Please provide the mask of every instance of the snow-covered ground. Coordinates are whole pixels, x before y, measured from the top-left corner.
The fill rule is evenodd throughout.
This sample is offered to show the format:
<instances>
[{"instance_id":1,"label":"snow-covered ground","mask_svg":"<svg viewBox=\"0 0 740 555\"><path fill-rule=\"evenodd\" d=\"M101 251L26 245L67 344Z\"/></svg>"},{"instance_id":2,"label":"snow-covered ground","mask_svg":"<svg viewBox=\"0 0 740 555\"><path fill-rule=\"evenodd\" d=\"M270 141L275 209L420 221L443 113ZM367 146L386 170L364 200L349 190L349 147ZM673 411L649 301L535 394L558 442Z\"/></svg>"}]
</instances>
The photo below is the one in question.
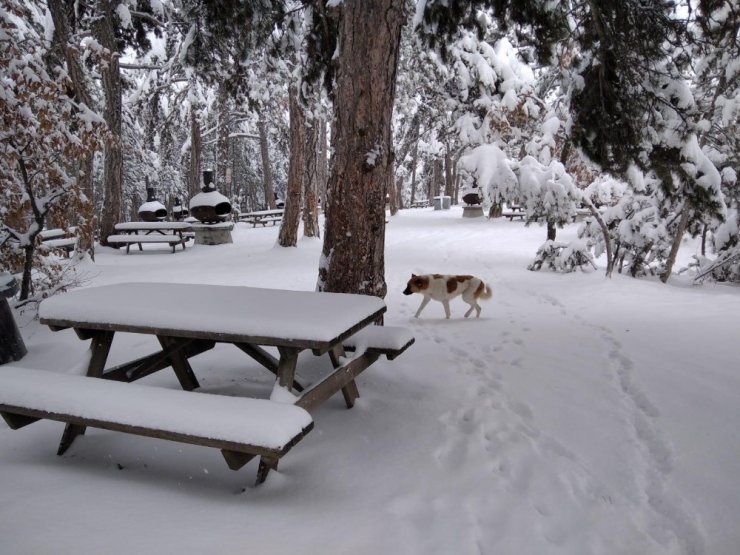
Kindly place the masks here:
<instances>
[{"instance_id":1,"label":"snow-covered ground","mask_svg":"<svg viewBox=\"0 0 740 555\"><path fill-rule=\"evenodd\" d=\"M0 554L109 554L216 553L313 554L681 554L734 555L740 552L740 377L738 362L740 288L720 285L691 286L680 276L667 284L617 275L606 281L602 271L567 275L525 270L545 236L545 229L506 220L462 219L459 207L448 211L408 210L391 219L387 229L387 325L410 326L417 343L393 362L382 359L358 378L361 399L349 412L338 395L314 414L316 428L281 461L280 470L254 489L255 461L236 473L229 470L217 450L91 429L62 458L55 455L63 424L44 421L14 432L0 425ZM168 281L314 290L322 242L303 239L294 250L275 247L278 228L254 229L237 224L232 245L191 247L174 255L163 245L158 253L99 249L96 264L87 267L87 285L134 281ZM495 290L479 319L462 319L466 304L452 301L452 320L445 320L441 303L430 303L418 321L412 317L422 298L401 293L411 273L471 273L487 280ZM192 360L204 391L237 395L269 395L272 377L234 347L225 344ZM88 345L68 330L54 333L21 315L22 331L29 353L17 366L65 372L79 371ZM151 337L118 334L109 360L114 364L155 350ZM163 370L140 383L179 389L173 373ZM684 263L694 251L695 243L687 240L680 255ZM575 236L576 225L558 232L564 241ZM310 352L298 364L316 364Z\"/></svg>"}]
</instances>

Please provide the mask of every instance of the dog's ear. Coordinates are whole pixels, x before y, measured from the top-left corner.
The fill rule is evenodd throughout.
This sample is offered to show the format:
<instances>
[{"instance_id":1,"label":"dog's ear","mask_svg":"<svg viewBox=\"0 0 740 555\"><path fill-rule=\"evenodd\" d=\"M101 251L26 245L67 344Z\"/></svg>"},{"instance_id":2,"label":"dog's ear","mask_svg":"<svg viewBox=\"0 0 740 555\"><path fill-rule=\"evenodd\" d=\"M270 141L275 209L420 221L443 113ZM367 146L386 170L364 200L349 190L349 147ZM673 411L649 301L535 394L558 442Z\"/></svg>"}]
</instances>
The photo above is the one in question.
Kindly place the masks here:
<instances>
[{"instance_id":1,"label":"dog's ear","mask_svg":"<svg viewBox=\"0 0 740 555\"><path fill-rule=\"evenodd\" d=\"M411 275L412 278L416 277L416 274L412 273L412 277Z\"/></svg>"}]
</instances>

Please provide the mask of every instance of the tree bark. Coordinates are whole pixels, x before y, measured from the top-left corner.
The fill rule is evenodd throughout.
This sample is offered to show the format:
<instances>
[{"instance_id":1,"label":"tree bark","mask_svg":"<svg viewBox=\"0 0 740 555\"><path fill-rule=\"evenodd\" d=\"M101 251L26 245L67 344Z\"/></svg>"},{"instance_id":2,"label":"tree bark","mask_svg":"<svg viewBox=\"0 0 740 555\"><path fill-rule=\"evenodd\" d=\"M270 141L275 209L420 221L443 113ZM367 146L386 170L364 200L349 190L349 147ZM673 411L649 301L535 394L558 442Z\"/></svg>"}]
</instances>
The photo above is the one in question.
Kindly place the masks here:
<instances>
[{"instance_id":1,"label":"tree bark","mask_svg":"<svg viewBox=\"0 0 740 555\"><path fill-rule=\"evenodd\" d=\"M229 199L233 198L231 189L230 176L227 180L227 175L231 166L229 152L230 112L226 88L223 84L219 87L218 98L218 128L217 133L215 179L217 187L221 190L222 194L226 195Z\"/></svg>"},{"instance_id":2,"label":"tree bark","mask_svg":"<svg viewBox=\"0 0 740 555\"><path fill-rule=\"evenodd\" d=\"M688 226L688 223L691 209L690 206L690 202L686 200L681 216L671 249L666 263L666 267L664 273L660 275L661 282L666 283L671 275L682 239Z\"/></svg>"},{"instance_id":3,"label":"tree bark","mask_svg":"<svg viewBox=\"0 0 740 555\"><path fill-rule=\"evenodd\" d=\"M106 142L104 172L104 186L105 196L100 225L100 243L107 245L107 237L115 233L115 224L120 221L122 213L123 160L122 151L122 92L119 65L119 57L115 35L112 25L114 18L114 4L112 0L101 0L99 3L100 13L95 24L95 33L101 45L109 51L109 60L100 66L100 71L105 100L104 118L108 126L110 136Z\"/></svg>"},{"instance_id":4,"label":"tree bark","mask_svg":"<svg viewBox=\"0 0 740 555\"><path fill-rule=\"evenodd\" d=\"M320 237L318 204L319 200L319 178L318 174L320 150L321 126L319 119L314 118L306 128L305 139L304 179L303 198L303 234L307 237Z\"/></svg>"},{"instance_id":5,"label":"tree bark","mask_svg":"<svg viewBox=\"0 0 740 555\"><path fill-rule=\"evenodd\" d=\"M190 199L200 192L201 184L201 156L202 142L199 123L196 115L195 108L191 106L191 145L190 172L188 188Z\"/></svg>"},{"instance_id":6,"label":"tree bark","mask_svg":"<svg viewBox=\"0 0 740 555\"><path fill-rule=\"evenodd\" d=\"M404 0L347 0L342 4L339 22L339 50L334 105L334 123L332 137L333 155L327 195L326 229L317 287L321 291L356 293L385 297L387 289L384 272L385 200L386 185L393 172L391 123L401 31L404 20Z\"/></svg>"},{"instance_id":7,"label":"tree bark","mask_svg":"<svg viewBox=\"0 0 740 555\"><path fill-rule=\"evenodd\" d=\"M592 215L599 225L603 235L606 249L607 265L605 277L611 277L613 272L615 262L613 250L608 227L601 216L601 215L589 198L584 198L584 202Z\"/></svg>"},{"instance_id":8,"label":"tree bark","mask_svg":"<svg viewBox=\"0 0 740 555\"><path fill-rule=\"evenodd\" d=\"M446 148L444 160L445 194L447 196L454 197L454 185L452 165L452 157L449 149L449 145L447 145Z\"/></svg>"},{"instance_id":9,"label":"tree bark","mask_svg":"<svg viewBox=\"0 0 740 555\"><path fill-rule=\"evenodd\" d=\"M416 138L412 157L411 180L410 206L414 206L413 205L415 201L416 187L416 182L418 159L419 126L417 126Z\"/></svg>"},{"instance_id":10,"label":"tree bark","mask_svg":"<svg viewBox=\"0 0 740 555\"><path fill-rule=\"evenodd\" d=\"M306 165L306 134L307 129L305 113L299 101L297 87L291 86L289 90L290 136L290 158L285 206L282 223L278 240L279 245L283 247L295 247L297 243L297 236L300 218L301 201L304 179L304 172Z\"/></svg>"},{"instance_id":11,"label":"tree bark","mask_svg":"<svg viewBox=\"0 0 740 555\"><path fill-rule=\"evenodd\" d=\"M327 127L326 120L323 116L319 118L318 141L317 166L317 184L320 201L322 207L326 206L326 196L328 176L328 164Z\"/></svg>"},{"instance_id":12,"label":"tree bark","mask_svg":"<svg viewBox=\"0 0 740 555\"><path fill-rule=\"evenodd\" d=\"M69 19L69 9L72 5L67 5L61 0L49 0L47 4L54 24L54 38L64 56L68 72L77 102L84 104L92 111L96 111L92 97L88 89L78 50L72 43ZM95 205L93 180L94 152L90 152L79 162L78 173L78 181L80 189L84 194L86 199L82 206L82 211L78 220L77 225L79 240L79 251L87 254L94 260Z\"/></svg>"},{"instance_id":13,"label":"tree bark","mask_svg":"<svg viewBox=\"0 0 740 555\"><path fill-rule=\"evenodd\" d=\"M263 181L266 206L270 209L275 209L276 205L273 185L273 181L270 161L267 134L263 114L260 114L258 121L258 130L260 138L260 149L263 173Z\"/></svg>"}]
</instances>

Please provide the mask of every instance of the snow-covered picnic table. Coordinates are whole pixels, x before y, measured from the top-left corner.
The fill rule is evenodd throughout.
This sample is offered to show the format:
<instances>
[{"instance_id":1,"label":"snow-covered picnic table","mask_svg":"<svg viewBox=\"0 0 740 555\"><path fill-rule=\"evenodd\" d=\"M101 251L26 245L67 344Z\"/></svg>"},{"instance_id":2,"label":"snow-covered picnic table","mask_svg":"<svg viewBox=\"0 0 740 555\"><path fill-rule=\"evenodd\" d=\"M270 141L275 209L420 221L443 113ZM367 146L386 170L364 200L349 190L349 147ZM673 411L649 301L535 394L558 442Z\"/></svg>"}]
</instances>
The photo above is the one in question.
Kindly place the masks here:
<instances>
[{"instance_id":1,"label":"snow-covered picnic table","mask_svg":"<svg viewBox=\"0 0 740 555\"><path fill-rule=\"evenodd\" d=\"M384 354L388 359L395 358L415 341L407 329L371 326L387 308L382 300L372 296L194 284L156 283L122 283L106 286L74 290L43 301L40 306L41 323L56 331L73 327L79 338L91 340L87 377L68 376L79 381L67 389L83 391L91 378L102 378L109 381L105 389L97 387L79 398L73 395L53 411L31 394L30 408L0 395L0 410L13 428L41 418L49 418L68 422L58 451L61 455L79 434L84 433L86 425L220 447L231 468L238 469L256 454L262 458L257 481L263 480L270 468L276 468L278 459L311 428L291 414L292 428L280 432L291 441L266 443L264 436L244 436L235 448L232 438L226 448L208 436L208 432L194 425L192 433L165 408L161 412L171 416L156 418L157 388L147 388L149 422L133 421L122 413L95 413L84 399L91 394L98 400L89 402L106 407L105 397L110 395L110 407L119 396L138 397L141 389L124 385L171 366L184 390L191 391L199 387L198 379L189 362L190 358L214 347L215 343L232 343L277 376L269 401L275 405L312 412L340 390L349 409L359 395L354 379ZM105 366L115 332L149 334L157 337L163 350L111 368ZM296 372L299 352L310 350L316 355L328 354L327 373L306 388L302 386ZM161 399L163 405L187 402L194 394L179 392L180 399ZM19 387L16 383L5 384L0 371L0 387ZM273 426L273 416L262 423L267 431ZM189 414L198 421L200 408L194 407ZM355 352L351 358L346 355L344 347ZM265 347L277 348L277 357ZM219 403L210 400L208 411ZM242 399L243 404L256 400ZM174 429L173 420L180 422Z\"/></svg>"},{"instance_id":2,"label":"snow-covered picnic table","mask_svg":"<svg viewBox=\"0 0 740 555\"><path fill-rule=\"evenodd\" d=\"M164 243L169 244L174 254L176 245L181 245L184 251L188 239L192 236L192 227L190 223L184 222L153 222L138 221L119 223L115 225L116 234L107 237L107 243L112 244L126 246L126 253L129 254L131 244L137 244L140 251L144 249L141 244Z\"/></svg>"},{"instance_id":3,"label":"snow-covered picnic table","mask_svg":"<svg viewBox=\"0 0 740 555\"><path fill-rule=\"evenodd\" d=\"M266 226L267 223L272 223L275 225L281 222L283 217L284 211L283 209L271 209L269 210L265 210L249 212L243 212L239 213L239 222L250 223L255 227L259 224Z\"/></svg>"}]
</instances>

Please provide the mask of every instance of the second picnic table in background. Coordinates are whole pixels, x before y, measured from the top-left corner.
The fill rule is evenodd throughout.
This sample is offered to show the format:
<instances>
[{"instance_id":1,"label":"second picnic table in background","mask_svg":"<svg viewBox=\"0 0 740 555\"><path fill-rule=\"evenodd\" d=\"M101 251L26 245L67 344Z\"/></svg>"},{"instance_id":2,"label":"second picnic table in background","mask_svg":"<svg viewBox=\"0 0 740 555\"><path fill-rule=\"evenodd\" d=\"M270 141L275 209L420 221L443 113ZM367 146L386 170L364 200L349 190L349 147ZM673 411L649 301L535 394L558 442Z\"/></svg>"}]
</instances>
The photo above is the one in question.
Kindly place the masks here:
<instances>
[{"instance_id":1,"label":"second picnic table in background","mask_svg":"<svg viewBox=\"0 0 740 555\"><path fill-rule=\"evenodd\" d=\"M282 222L284 210L282 209L274 209L270 210L266 210L250 212L245 212L239 213L239 222L247 223L251 223L255 228L258 223L265 226L269 223L275 224Z\"/></svg>"},{"instance_id":2,"label":"second picnic table in background","mask_svg":"<svg viewBox=\"0 0 740 555\"><path fill-rule=\"evenodd\" d=\"M116 224L115 230L120 233L107 237L108 244L125 245L127 255L132 244L138 244L140 252L144 243L167 243L172 249L173 254L177 244L181 245L184 250L192 228L191 224L186 222L140 222L127 222Z\"/></svg>"}]
</instances>

